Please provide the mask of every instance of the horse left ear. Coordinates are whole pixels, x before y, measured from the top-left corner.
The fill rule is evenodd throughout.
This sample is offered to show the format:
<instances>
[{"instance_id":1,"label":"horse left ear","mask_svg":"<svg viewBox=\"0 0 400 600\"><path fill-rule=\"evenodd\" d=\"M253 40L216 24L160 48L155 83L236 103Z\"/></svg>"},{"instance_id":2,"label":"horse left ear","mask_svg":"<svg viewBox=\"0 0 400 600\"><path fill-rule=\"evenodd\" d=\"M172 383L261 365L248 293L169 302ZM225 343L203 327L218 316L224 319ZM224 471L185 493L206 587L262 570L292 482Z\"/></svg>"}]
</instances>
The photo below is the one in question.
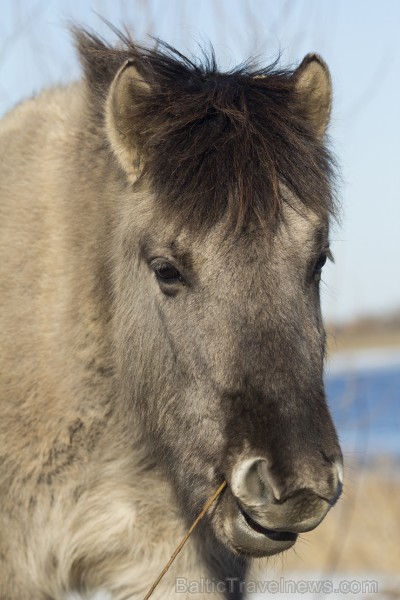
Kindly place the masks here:
<instances>
[{"instance_id":1,"label":"horse left ear","mask_svg":"<svg viewBox=\"0 0 400 600\"><path fill-rule=\"evenodd\" d=\"M315 54L307 54L299 66L294 73L295 83L297 109L301 111L317 137L322 138L325 132L330 119L332 98L332 88L331 77L327 65L319 55Z\"/></svg>"},{"instance_id":2,"label":"horse left ear","mask_svg":"<svg viewBox=\"0 0 400 600\"><path fill-rule=\"evenodd\" d=\"M115 76L110 87L106 104L105 122L107 135L114 153L132 184L140 176L140 154L139 141L135 129L136 117L138 105L149 96L150 87L140 75L133 61L128 60L119 70Z\"/></svg>"}]
</instances>

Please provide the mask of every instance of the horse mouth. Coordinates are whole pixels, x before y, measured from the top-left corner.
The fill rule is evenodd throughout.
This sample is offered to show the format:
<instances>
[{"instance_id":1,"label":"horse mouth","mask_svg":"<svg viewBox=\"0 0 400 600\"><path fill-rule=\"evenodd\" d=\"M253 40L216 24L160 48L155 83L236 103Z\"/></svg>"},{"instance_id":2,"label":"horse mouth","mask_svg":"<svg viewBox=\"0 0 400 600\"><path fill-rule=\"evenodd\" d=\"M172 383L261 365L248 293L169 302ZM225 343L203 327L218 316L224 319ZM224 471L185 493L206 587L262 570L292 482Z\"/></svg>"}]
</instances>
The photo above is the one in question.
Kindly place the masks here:
<instances>
[{"instance_id":1,"label":"horse mouth","mask_svg":"<svg viewBox=\"0 0 400 600\"><path fill-rule=\"evenodd\" d=\"M222 526L222 536L225 542L236 554L249 557L258 557L269 556L283 552L293 546L298 537L297 533L286 531L267 528L255 521L240 504L232 493L228 488L221 499L219 511L221 517L220 522Z\"/></svg>"},{"instance_id":2,"label":"horse mouth","mask_svg":"<svg viewBox=\"0 0 400 600\"><path fill-rule=\"evenodd\" d=\"M258 533L267 537L272 540L279 542L292 542L293 544L296 542L298 535L297 533L286 531L279 531L265 528L257 522L247 513L244 510L237 502L239 510L240 511L249 527Z\"/></svg>"}]
</instances>

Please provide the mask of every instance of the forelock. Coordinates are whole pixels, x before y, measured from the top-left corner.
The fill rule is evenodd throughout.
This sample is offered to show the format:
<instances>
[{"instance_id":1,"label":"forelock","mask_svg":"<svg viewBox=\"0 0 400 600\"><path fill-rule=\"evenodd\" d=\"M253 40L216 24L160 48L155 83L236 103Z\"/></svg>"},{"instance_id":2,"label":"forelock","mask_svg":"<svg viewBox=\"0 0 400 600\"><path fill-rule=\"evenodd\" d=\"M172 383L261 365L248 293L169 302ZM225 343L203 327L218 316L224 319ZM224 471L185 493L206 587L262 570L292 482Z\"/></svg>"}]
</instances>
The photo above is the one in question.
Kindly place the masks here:
<instances>
[{"instance_id":1,"label":"forelock","mask_svg":"<svg viewBox=\"0 0 400 600\"><path fill-rule=\"evenodd\" d=\"M162 210L178 218L190 227L207 228L225 216L234 229L257 217L261 224L271 226L282 216L282 202L279 189L281 182L308 208L325 218L335 214L334 187L335 163L325 141L317 138L304 118L302 111L296 110L296 95L293 70L277 68L276 63L265 68L253 67L248 63L226 73L219 72L213 51L203 52L201 60L189 59L167 44L158 41L154 49L135 45L129 37L118 32L122 47L113 49L97 37L84 31L77 31L76 36L89 87L93 98L93 113L96 119L101 119L101 113L109 86L118 68L127 60L133 61L140 75L150 88L150 93L132 97L135 135L144 166L142 177L151 188Z\"/></svg>"}]
</instances>

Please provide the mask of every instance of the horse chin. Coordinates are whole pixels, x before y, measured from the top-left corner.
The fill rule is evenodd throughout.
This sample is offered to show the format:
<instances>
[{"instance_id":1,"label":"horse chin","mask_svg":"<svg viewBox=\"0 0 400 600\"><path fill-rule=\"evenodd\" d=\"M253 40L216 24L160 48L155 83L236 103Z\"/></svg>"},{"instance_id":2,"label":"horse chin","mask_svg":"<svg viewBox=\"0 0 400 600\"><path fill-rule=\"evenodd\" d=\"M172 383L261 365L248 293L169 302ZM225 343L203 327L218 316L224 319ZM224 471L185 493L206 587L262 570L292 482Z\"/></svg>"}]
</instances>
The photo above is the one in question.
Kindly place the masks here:
<instances>
[{"instance_id":1,"label":"horse chin","mask_svg":"<svg viewBox=\"0 0 400 600\"><path fill-rule=\"evenodd\" d=\"M228 489L222 499L218 509L218 523L217 528L219 535L227 546L236 554L248 557L263 557L275 555L291 548L295 543L298 537L297 533L273 530L265 528L256 522L245 512Z\"/></svg>"}]
</instances>

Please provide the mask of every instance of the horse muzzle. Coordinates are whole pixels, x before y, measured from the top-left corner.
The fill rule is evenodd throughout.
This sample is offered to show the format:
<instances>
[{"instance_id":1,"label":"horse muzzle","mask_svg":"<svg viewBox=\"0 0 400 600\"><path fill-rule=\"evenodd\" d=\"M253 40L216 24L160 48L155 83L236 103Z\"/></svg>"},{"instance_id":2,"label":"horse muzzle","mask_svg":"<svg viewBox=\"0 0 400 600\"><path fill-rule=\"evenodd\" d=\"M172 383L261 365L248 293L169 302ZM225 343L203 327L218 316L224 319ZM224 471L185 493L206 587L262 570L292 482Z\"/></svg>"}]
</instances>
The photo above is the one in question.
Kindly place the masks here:
<instances>
[{"instance_id":1,"label":"horse muzzle","mask_svg":"<svg viewBox=\"0 0 400 600\"><path fill-rule=\"evenodd\" d=\"M317 527L340 496L342 488L343 470L341 460L336 461L332 466L329 477L325 476L325 484L318 490L308 487L302 487L300 483L296 487L285 490L278 488L269 472L267 460L260 458L252 458L242 462L233 471L229 487L221 502L224 532L230 544L238 553L256 557L272 555L288 549L295 543L299 533L307 532Z\"/></svg>"}]
</instances>

